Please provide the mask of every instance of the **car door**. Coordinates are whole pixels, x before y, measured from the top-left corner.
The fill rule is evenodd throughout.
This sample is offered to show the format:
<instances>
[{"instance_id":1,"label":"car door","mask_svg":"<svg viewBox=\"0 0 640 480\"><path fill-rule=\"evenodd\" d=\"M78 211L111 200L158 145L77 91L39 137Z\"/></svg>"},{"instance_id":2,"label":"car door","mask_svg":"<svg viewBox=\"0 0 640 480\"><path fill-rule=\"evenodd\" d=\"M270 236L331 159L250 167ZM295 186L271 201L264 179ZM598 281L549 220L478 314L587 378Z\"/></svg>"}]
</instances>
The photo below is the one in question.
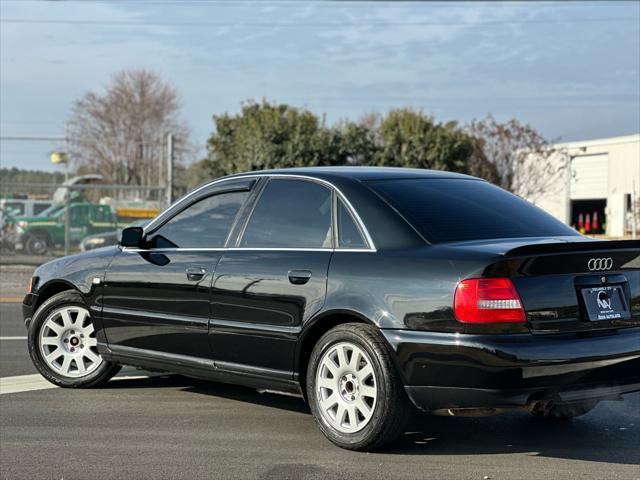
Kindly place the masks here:
<instances>
[{"instance_id":1,"label":"car door","mask_svg":"<svg viewBox=\"0 0 640 480\"><path fill-rule=\"evenodd\" d=\"M274 378L291 379L295 344L303 323L321 308L325 300L328 267L333 250L333 192L326 186L310 180L272 177L267 181L237 240L236 247L227 249L216 270L212 292L212 316L210 324L210 340L217 366L222 369L248 374L256 373Z\"/></svg>"},{"instance_id":2,"label":"car door","mask_svg":"<svg viewBox=\"0 0 640 480\"><path fill-rule=\"evenodd\" d=\"M161 221L151 223L145 233L143 248L122 250L113 260L106 273L103 310L103 324L109 346L115 353L139 356L160 356L174 363L184 356L210 358L210 350L207 336L210 313L210 289L214 271L223 252L228 235L248 198L255 180L228 181L199 193L171 208Z\"/></svg>"},{"instance_id":3,"label":"car door","mask_svg":"<svg viewBox=\"0 0 640 480\"><path fill-rule=\"evenodd\" d=\"M109 205L94 205L90 210L87 233L87 235L91 235L111 231L116 227L114 220L114 216Z\"/></svg>"},{"instance_id":4,"label":"car door","mask_svg":"<svg viewBox=\"0 0 640 480\"><path fill-rule=\"evenodd\" d=\"M89 210L90 206L87 204L73 204L68 207L70 208L69 215L69 227L70 239L72 243L78 243L87 235L89 219ZM63 214L60 221L65 222L65 217ZM64 224L63 222L62 228L64 228Z\"/></svg>"}]
</instances>

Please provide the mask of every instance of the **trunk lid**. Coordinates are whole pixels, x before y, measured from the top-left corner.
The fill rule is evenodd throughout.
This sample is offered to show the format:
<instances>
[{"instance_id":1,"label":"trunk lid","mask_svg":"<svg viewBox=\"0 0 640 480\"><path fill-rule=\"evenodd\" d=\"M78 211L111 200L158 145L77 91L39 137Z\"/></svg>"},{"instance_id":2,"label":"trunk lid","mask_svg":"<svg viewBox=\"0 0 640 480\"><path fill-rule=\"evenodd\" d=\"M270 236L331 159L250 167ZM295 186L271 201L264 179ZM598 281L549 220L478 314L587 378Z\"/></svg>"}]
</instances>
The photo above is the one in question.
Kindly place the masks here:
<instances>
[{"instance_id":1,"label":"trunk lid","mask_svg":"<svg viewBox=\"0 0 640 480\"><path fill-rule=\"evenodd\" d=\"M488 267L483 274L490 276L507 276L511 278L521 298L530 331L534 333L584 332L640 326L640 241L593 241L578 237L586 241L560 242L516 242L506 245L500 241L501 259Z\"/></svg>"}]
</instances>

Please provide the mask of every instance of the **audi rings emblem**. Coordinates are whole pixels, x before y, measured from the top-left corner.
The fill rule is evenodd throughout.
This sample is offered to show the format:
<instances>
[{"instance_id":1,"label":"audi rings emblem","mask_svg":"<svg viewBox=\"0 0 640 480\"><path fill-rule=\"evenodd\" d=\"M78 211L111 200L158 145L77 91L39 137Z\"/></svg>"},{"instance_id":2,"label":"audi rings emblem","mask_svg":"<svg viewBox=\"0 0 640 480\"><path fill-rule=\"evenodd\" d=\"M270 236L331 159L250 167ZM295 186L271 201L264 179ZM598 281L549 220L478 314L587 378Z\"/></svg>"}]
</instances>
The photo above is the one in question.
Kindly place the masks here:
<instances>
[{"instance_id":1,"label":"audi rings emblem","mask_svg":"<svg viewBox=\"0 0 640 480\"><path fill-rule=\"evenodd\" d=\"M610 270L613 266L613 260L610 256L606 258L592 258L588 260L587 266L590 271L599 271Z\"/></svg>"}]
</instances>

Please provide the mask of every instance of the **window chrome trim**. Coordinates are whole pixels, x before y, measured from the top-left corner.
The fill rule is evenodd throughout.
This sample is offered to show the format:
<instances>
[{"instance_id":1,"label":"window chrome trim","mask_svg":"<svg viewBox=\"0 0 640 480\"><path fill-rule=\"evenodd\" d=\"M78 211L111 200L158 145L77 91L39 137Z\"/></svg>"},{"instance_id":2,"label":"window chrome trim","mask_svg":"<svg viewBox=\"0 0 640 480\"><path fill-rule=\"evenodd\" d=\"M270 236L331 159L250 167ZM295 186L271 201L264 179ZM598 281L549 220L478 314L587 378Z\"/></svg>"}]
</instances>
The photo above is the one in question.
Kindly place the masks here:
<instances>
[{"instance_id":1,"label":"window chrome trim","mask_svg":"<svg viewBox=\"0 0 640 480\"><path fill-rule=\"evenodd\" d=\"M315 248L275 247L244 247L196 248L180 248L182 247L172 248L142 249L134 247L120 247L122 252L129 253L149 253L203 251L217 251L221 252L232 251L280 251L323 252L339 252L372 253L377 251L369 248Z\"/></svg>"},{"instance_id":2,"label":"window chrome trim","mask_svg":"<svg viewBox=\"0 0 640 480\"><path fill-rule=\"evenodd\" d=\"M227 249L250 250L279 250L298 251L313 250L360 251L377 251L374 243L363 221L351 203L343 193L332 183L326 180L310 176L298 174L282 174L257 173L220 178L201 186L189 194L183 197L169 207L145 226L143 229L144 235L149 231L153 231L155 225L163 221L171 207L184 203L189 202L194 195L203 190L217 184L227 181L249 178L290 178L306 180L316 182L328 187L330 190L334 191L343 202L351 214L364 235L368 248L358 249L342 249L338 248L332 249L328 248L312 249L284 248L254 248L230 247ZM217 249L200 248L202 249L177 249L180 250L221 250Z\"/></svg>"}]
</instances>

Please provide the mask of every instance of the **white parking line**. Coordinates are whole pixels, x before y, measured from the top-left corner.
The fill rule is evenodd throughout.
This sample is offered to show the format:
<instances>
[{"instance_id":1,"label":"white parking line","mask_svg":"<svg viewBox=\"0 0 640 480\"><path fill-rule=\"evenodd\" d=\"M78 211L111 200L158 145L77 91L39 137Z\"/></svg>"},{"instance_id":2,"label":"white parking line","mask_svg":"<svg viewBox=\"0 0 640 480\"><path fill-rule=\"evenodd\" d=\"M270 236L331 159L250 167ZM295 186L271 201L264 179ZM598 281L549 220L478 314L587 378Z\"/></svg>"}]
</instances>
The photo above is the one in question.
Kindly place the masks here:
<instances>
[{"instance_id":1,"label":"white parking line","mask_svg":"<svg viewBox=\"0 0 640 480\"><path fill-rule=\"evenodd\" d=\"M57 387L46 380L40 374L33 374L29 375L25 375L0 378L0 394L6 394L40 390L48 389Z\"/></svg>"},{"instance_id":2,"label":"white parking line","mask_svg":"<svg viewBox=\"0 0 640 480\"><path fill-rule=\"evenodd\" d=\"M0 337L0 341L3 340L27 340L28 337L26 336L3 336L5 337Z\"/></svg>"},{"instance_id":3,"label":"white parking line","mask_svg":"<svg viewBox=\"0 0 640 480\"><path fill-rule=\"evenodd\" d=\"M58 388L58 387L47 381L39 374L31 374L27 375L4 377L0 378L0 395L5 394L17 393ZM163 374L157 373L158 374L135 375L118 375L111 381L145 379L154 376L158 376Z\"/></svg>"}]
</instances>

